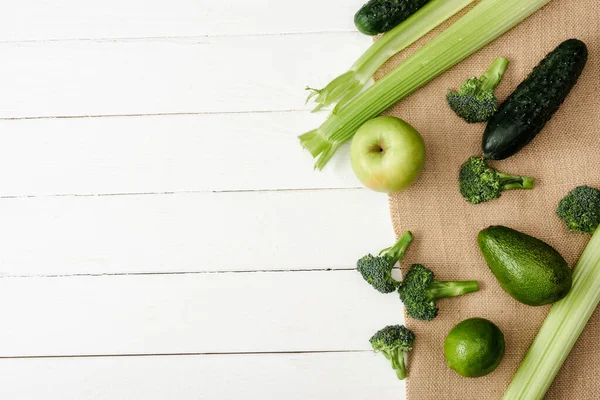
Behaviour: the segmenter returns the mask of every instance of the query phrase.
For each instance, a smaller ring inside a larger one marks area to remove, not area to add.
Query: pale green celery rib
[[[390,31],[386,33],[378,40],[357,60],[350,70],[334,79],[324,88],[319,90],[307,88],[312,91],[307,101],[316,96],[315,101],[317,105],[313,112],[324,106],[329,106],[337,101],[338,105],[334,112],[349,101],[362,90],[379,68],[394,55],[406,48],[474,1],[475,0],[433,0],[425,5],[414,14]]]
[[[598,228],[590,240],[573,271],[573,285],[568,295],[563,299],[553,305],[539,332],[504,395],[504,400],[541,400],[544,396],[600,301],[600,228]]]
[[[315,167],[320,169],[324,167],[340,144],[350,139],[359,127],[440,74],[499,37],[551,1],[552,0],[483,0],[446,30],[437,36],[380,80],[338,110],[337,114],[331,114],[315,132],[330,146],[318,155],[313,154],[317,159]]]

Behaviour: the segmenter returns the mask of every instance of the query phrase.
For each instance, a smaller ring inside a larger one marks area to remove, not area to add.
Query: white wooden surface
[[[12,400],[51,399],[238,400],[242,399],[381,400],[403,398],[404,389],[385,360],[369,351],[368,337],[382,325],[402,322],[402,309],[394,295],[382,296],[364,284],[353,268],[357,257],[389,245],[394,240],[385,196],[362,190],[349,167],[346,147],[323,173],[313,172],[311,157],[300,149],[295,136],[318,125],[324,114],[311,115],[304,103],[304,85],[322,85],[349,66],[371,41],[355,32],[351,18],[364,0],[171,0],[105,0],[101,2],[22,0],[0,4],[0,170],[0,314],[3,323],[0,332],[0,398]]]

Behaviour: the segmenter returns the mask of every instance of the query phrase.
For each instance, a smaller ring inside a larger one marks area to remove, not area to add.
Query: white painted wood
[[[402,322],[402,306],[397,294],[382,295],[366,284],[358,272],[351,270],[289,273],[268,272],[228,274],[138,275],[48,278],[0,278],[0,304],[6,305],[0,313],[3,323],[0,333],[0,356],[142,354],[362,350],[370,350],[369,337],[385,325]]]
[[[358,33],[341,33],[243,37],[217,37],[178,39],[161,39],[48,42],[0,43],[0,53],[4,55],[0,67],[0,85],[5,95],[0,96],[0,117],[23,117],[148,114],[165,113],[194,113],[237,112],[310,109],[304,103],[306,85],[320,85],[347,69],[370,43],[370,39]]]
[[[353,16],[365,0],[305,0],[301,1],[247,0],[172,0],[168,1],[154,0],[107,0],[100,2],[69,0],[44,1],[38,0],[3,1],[0,7],[0,39],[5,40],[20,40],[102,38],[175,36],[197,36],[275,34],[280,33],[338,31],[354,30]]]
[[[0,170],[7,172],[0,175],[0,196],[13,196],[67,194],[99,194],[195,191],[256,190],[326,188],[350,188],[362,186],[350,168],[348,147],[343,147],[323,171],[313,171],[313,158],[300,146],[297,135],[318,125],[323,117],[307,112],[278,113],[191,115],[136,117],[131,118],[119,117],[65,119],[0,120],[0,139],[6,145],[0,146]]]
[[[41,359],[0,359],[0,399],[205,399],[391,399],[403,396],[403,385],[397,381],[386,360],[369,352],[368,338],[383,325],[402,322],[402,307],[396,295],[383,296],[364,283],[356,270],[288,272],[297,269],[351,269],[358,257],[391,244],[394,239],[388,219],[386,197],[363,190],[275,191],[279,189],[350,188],[358,185],[348,166],[347,147],[324,173],[311,172],[311,158],[297,146],[296,135],[316,126],[326,116],[282,110],[306,110],[304,85],[321,86],[345,69],[370,45],[370,39],[353,31],[352,16],[364,0],[295,1],[243,0],[104,1],[100,2],[23,0],[0,5],[0,87],[0,119],[98,115],[195,114],[171,116],[0,121],[0,198],[0,215],[0,274],[21,276],[0,278],[1,317],[0,356],[51,356]],[[184,353],[315,351],[361,350],[366,352],[321,354],[177,355]],[[166,354],[158,356],[56,358],[52,356],[105,355]],[[184,273],[203,271],[246,271],[279,270],[287,272],[224,273]],[[93,196],[95,194],[149,193],[144,195]],[[63,276],[59,274],[96,274],[101,276]]]
[[[366,352],[362,353],[248,355],[164,357],[122,357],[0,360],[0,374],[3,378],[3,383],[0,387],[0,398],[14,400],[49,399],[72,400],[115,400],[126,399],[163,400],[167,399],[188,400],[236,400],[245,399],[328,400],[336,399],[355,400],[375,399],[382,400],[400,400],[404,398],[404,385],[397,380],[387,361],[381,356]]]
[[[330,191],[209,193],[163,195],[79,197],[51,197],[2,199],[0,209],[0,242],[4,244],[0,256],[0,272],[7,275],[70,274],[145,272],[272,270],[330,268],[353,268],[357,259],[368,252],[377,252],[393,243],[395,237],[388,219],[387,196],[364,190]]]

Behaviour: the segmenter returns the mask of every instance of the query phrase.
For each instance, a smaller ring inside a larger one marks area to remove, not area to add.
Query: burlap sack
[[[554,246],[573,267],[590,236],[569,233],[555,214],[557,203],[573,187],[584,184],[600,187],[600,2],[596,0],[553,0],[550,4],[508,33],[422,88],[387,112],[412,124],[421,132],[427,144],[427,159],[424,173],[409,190],[390,196],[391,217],[397,235],[409,229],[416,236],[403,264],[405,267],[418,262],[430,267],[441,280],[478,279],[481,285],[481,292],[439,302],[440,314],[433,322],[421,322],[407,317],[407,324],[417,335],[416,345],[409,357],[408,399],[413,400],[475,400],[500,398],[529,347],[549,309],[545,307],[531,307],[518,303],[502,290],[486,265],[476,244],[477,232],[490,225],[501,224],[535,236]],[[500,199],[476,206],[465,202],[458,191],[457,176],[460,165],[470,156],[481,153],[481,138],[485,124],[470,125],[456,117],[444,102],[447,88],[456,88],[468,77],[481,75],[498,55],[508,58],[511,63],[503,81],[496,92],[503,100],[546,54],[567,38],[579,38],[588,45],[590,57],[583,75],[559,111],[537,138],[518,154],[507,160],[493,163],[499,170],[537,178],[535,190],[505,192]],[[505,357],[496,371],[484,378],[470,379],[461,377],[446,367],[443,352],[443,342],[450,329],[459,322],[470,317],[484,317],[496,323],[504,332],[507,344]],[[596,312],[560,372],[548,394],[547,399],[576,400],[600,399],[600,313]],[[379,78],[420,45],[422,41],[392,60],[378,74]]]

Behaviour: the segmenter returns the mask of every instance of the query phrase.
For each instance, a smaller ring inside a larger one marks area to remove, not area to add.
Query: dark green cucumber
[[[371,0],[363,6],[355,15],[354,20],[355,24],[359,31],[367,35],[375,35],[389,31],[416,12],[420,8],[431,0]]]
[[[560,44],[557,48],[547,55],[525,80],[516,89],[499,108],[498,112],[489,120],[483,137],[482,148],[485,157],[495,160],[505,159],[515,154],[532,141],[559,108],[578,79],[586,63],[588,56],[587,46],[579,40],[571,39]]]

